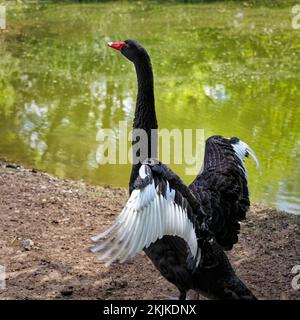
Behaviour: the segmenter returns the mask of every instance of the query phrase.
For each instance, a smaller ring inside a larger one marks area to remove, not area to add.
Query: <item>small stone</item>
[[[31,250],[34,244],[34,242],[30,239],[26,239],[22,241],[22,247],[27,251]]]
[[[11,163],[7,163],[9,164],[6,164],[6,168],[18,169],[22,168],[22,166],[18,164]]]
[[[73,294],[73,288],[71,287],[64,289],[61,291],[61,295],[64,296],[69,296]]]

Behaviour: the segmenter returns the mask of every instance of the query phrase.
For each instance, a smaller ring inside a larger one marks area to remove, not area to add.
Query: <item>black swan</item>
[[[151,129],[157,129],[154,96],[152,67],[149,55],[143,47],[133,40],[116,43],[108,43],[109,46],[119,51],[128,59],[134,63],[138,81],[138,91],[134,122],[134,128],[143,128],[148,134],[148,160],[133,165],[129,185],[130,197],[116,221],[107,229],[92,238],[97,244],[91,252],[100,252],[99,259],[105,261],[108,266],[116,260],[123,262],[143,250],[163,276],[177,287],[180,293],[179,299],[186,299],[186,292],[191,289],[211,299],[256,299],[254,295],[236,275],[224,251],[230,250],[237,241],[240,227],[239,221],[243,220],[250,205],[247,182],[247,174],[243,161],[250,153],[259,166],[257,158],[249,146],[237,138],[224,138],[220,136],[213,136],[207,139],[203,166],[199,174],[190,186],[186,186],[180,178],[162,163],[152,160],[150,137]]]

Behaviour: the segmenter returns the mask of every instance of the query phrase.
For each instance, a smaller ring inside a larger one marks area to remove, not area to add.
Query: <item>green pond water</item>
[[[247,164],[252,201],[262,202],[296,214],[300,213],[300,43],[300,31],[292,28],[292,1],[278,7],[250,6],[246,2],[193,4],[173,3],[157,4],[153,2],[121,2],[114,1],[97,4],[55,4],[7,6],[7,30],[0,32],[0,157],[40,169],[63,178],[81,179],[92,184],[127,186],[130,172],[130,165],[99,165],[96,160],[99,143],[96,138],[101,128],[118,128],[120,121],[125,121],[132,127],[136,93],[136,80],[133,65],[115,51],[106,47],[105,43],[110,40],[120,41],[130,38],[136,39],[146,47],[151,56],[154,68],[156,105],[159,127],[168,129],[203,128],[206,138],[212,135],[237,136],[249,144],[256,153],[262,165],[262,175],[257,172],[254,161],[248,159]],[[185,164],[177,165],[171,162],[170,167],[176,171],[187,184],[194,178],[185,174]]]

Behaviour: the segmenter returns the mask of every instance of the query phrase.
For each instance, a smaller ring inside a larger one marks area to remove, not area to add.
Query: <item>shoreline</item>
[[[87,251],[91,246],[89,238],[111,223],[119,213],[127,199],[127,189],[121,188],[94,186],[78,181],[60,179],[35,169],[26,169],[21,166],[0,160],[0,256],[0,265],[7,267],[6,289],[0,291],[0,299],[164,299],[170,296],[177,296],[177,289],[165,280],[153,266],[143,252],[124,264],[115,263],[112,267],[107,268],[96,260],[96,256]],[[290,284],[294,276],[291,272],[293,266],[300,263],[300,216],[276,210],[261,204],[253,204],[246,220],[241,223],[241,232],[239,241],[228,255],[238,275],[260,299],[300,299],[300,292],[293,289]]]

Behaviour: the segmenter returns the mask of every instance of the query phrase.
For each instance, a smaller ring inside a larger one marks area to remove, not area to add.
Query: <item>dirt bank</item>
[[[90,186],[80,182],[61,180],[35,170],[26,169],[5,163],[0,163],[0,264],[6,267],[7,277],[5,290],[0,290],[0,299],[162,299],[169,296],[177,296],[177,290],[161,277],[143,253],[125,264],[116,264],[109,269],[95,259],[95,256],[88,252],[90,245],[89,238],[97,232],[112,222],[126,201],[127,191],[123,189],[106,188]],[[292,289],[291,284],[292,277],[291,270],[295,264],[300,264],[300,217],[293,216],[255,204],[251,209],[247,220],[242,226],[240,241],[229,255],[239,275],[260,299],[300,299],[300,292]]]

